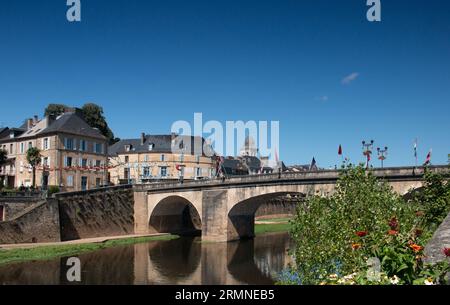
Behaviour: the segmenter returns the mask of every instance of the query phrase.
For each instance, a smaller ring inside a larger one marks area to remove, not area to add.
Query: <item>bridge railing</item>
[[[134,189],[138,191],[178,188],[200,187],[252,183],[259,183],[278,180],[309,180],[313,181],[322,180],[336,180],[343,171],[343,170],[336,170],[322,170],[299,172],[287,172],[266,174],[225,177],[194,181],[174,182],[163,182],[135,185]],[[425,169],[424,167],[390,167],[388,168],[376,168],[370,170],[376,177],[418,177],[423,176]],[[431,166],[426,169],[436,172],[444,173],[448,172],[449,168],[448,166]]]

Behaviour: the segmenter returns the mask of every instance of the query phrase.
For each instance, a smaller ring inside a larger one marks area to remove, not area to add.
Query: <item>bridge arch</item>
[[[267,188],[254,191],[259,192],[260,196],[253,192],[250,192],[253,194],[240,194],[238,199],[234,201],[230,204],[228,213],[227,238],[229,240],[235,240],[245,238],[253,238],[255,235],[255,214],[259,207],[273,199],[287,195],[294,196],[299,198],[299,202],[309,194],[312,193],[316,193],[315,189],[296,186],[290,186],[282,188]]]
[[[156,203],[153,208],[149,212],[149,227],[151,232],[164,233],[169,233],[181,235],[199,235],[201,231],[201,211],[198,211],[197,208],[192,201],[185,197],[177,195],[169,195],[158,201]]]

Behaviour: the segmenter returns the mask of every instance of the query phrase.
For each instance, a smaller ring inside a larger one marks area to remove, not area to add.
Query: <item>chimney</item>
[[[49,127],[56,119],[55,115],[49,115],[45,117],[45,128]]]
[[[28,119],[27,120],[27,130],[30,130],[33,126],[33,120],[34,119],[30,118]]]
[[[146,140],[146,134],[145,133],[141,133],[141,145],[144,145]]]
[[[35,125],[38,123],[38,119],[39,119],[37,115],[34,115],[33,122],[34,126]]]

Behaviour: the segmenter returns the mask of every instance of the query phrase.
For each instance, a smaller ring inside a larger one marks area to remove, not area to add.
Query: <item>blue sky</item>
[[[17,126],[27,117],[42,113],[47,103],[62,103],[79,106],[89,101],[102,105],[110,125],[116,135],[122,138],[137,137],[143,131],[150,133],[168,133],[173,122],[179,120],[193,120],[193,112],[202,112],[204,120],[249,120],[280,121],[280,158],[289,164],[308,164],[314,156],[320,166],[328,167],[338,163],[337,148],[342,143],[344,154],[354,161],[363,161],[361,141],[375,139],[375,146],[388,146],[390,151],[386,166],[414,164],[413,141],[417,137],[419,141],[419,161],[423,162],[429,149],[433,149],[433,164],[445,164],[450,150],[450,3],[445,0],[382,0],[382,23],[369,23],[366,18],[366,0],[331,1],[325,0],[294,1],[280,0],[209,0],[205,1],[145,0],[82,0],[82,23],[66,22],[66,0],[5,0],[0,2],[0,122],[5,126]],[[352,80],[343,82],[348,75]]]

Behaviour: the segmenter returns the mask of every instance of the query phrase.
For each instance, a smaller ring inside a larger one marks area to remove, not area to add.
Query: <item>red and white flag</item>
[[[424,165],[426,165],[430,164],[431,160],[432,153],[432,149],[431,148],[426,158]]]
[[[343,154],[342,147],[340,144],[338,150],[338,155],[342,156],[341,155]]]

